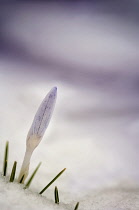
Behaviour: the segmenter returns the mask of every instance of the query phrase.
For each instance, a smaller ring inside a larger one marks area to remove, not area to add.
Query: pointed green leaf
[[[10,176],[10,180],[8,181],[13,182],[14,181],[16,170],[17,162],[15,161],[13,165],[12,171]]]
[[[5,147],[4,157],[3,168],[3,176],[6,176],[7,172],[8,159],[9,147],[9,143],[7,140]]]
[[[75,210],[77,210],[79,206],[79,202],[78,201],[74,209]]]
[[[42,188],[42,192],[41,190],[39,194],[42,194],[54,181],[67,169],[65,168],[51,181],[47,186],[46,184],[46,186],[43,190]]]
[[[55,203],[58,204],[59,204],[59,199],[58,188],[56,186],[54,192],[55,199]]]
[[[19,182],[21,185],[23,181],[25,175],[23,175]]]
[[[40,162],[37,167],[36,167],[34,171],[27,182],[24,188],[25,189],[29,187],[31,183],[39,168],[41,164],[41,162]]]

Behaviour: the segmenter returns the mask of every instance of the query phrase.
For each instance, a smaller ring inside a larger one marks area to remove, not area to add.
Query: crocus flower
[[[56,100],[57,92],[57,88],[55,87],[50,90],[50,91],[46,96],[42,102],[35,116],[32,124],[27,136],[26,143],[26,150],[24,158],[20,172],[18,179],[19,183],[20,182],[22,178],[22,182],[23,184],[25,180],[28,175],[29,170],[29,166],[31,157],[34,150],[39,144],[41,140],[50,121],[54,108]]]

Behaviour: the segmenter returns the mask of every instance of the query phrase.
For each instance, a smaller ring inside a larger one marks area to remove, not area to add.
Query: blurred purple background
[[[36,109],[42,99],[51,87],[57,85],[59,92],[58,103],[51,129],[49,136],[50,140],[42,143],[41,151],[43,150],[43,146],[48,144],[50,151],[54,149],[62,159],[64,155],[64,161],[57,164],[69,168],[70,177],[68,181],[74,188],[91,188],[116,181],[127,180],[135,183],[139,178],[139,167],[138,163],[139,157],[139,83],[139,1],[135,0],[99,1],[81,1],[6,1],[0,3],[0,87],[1,123],[0,134],[2,139],[12,138],[16,142],[21,153],[23,155],[22,149],[25,144],[24,139]],[[50,157],[45,156],[46,151],[44,150],[42,158],[51,159],[51,153],[47,151]],[[14,153],[16,159],[20,152]],[[17,140],[22,137],[23,141]],[[38,158],[40,154],[39,155],[33,158]],[[88,186],[85,182],[89,182]]]

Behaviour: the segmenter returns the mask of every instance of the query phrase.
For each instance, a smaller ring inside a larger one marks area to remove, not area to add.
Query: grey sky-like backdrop
[[[115,180],[131,180],[136,182],[139,178],[138,154],[139,144],[139,34],[139,1],[131,0],[121,1],[116,1],[8,1],[1,1],[0,6],[0,99],[1,110],[0,114],[1,118],[0,137],[4,139],[14,139],[12,146],[14,149],[14,140],[20,150],[16,153],[11,153],[15,158],[19,158],[21,164],[21,158],[18,157],[19,153],[23,154],[23,148],[25,141],[26,134],[37,106],[51,87],[57,85],[58,87],[58,100],[54,118],[50,131],[48,131],[50,140],[47,142],[43,141],[39,155],[37,152],[34,158],[39,159],[40,152],[43,158],[50,159],[54,163],[51,156],[51,151],[55,150],[62,159],[59,165],[66,164],[69,166],[69,174],[68,185],[72,184],[73,188],[90,189],[99,185],[111,182]],[[47,143],[50,150],[47,158],[44,148]],[[42,180],[45,175],[42,169]],[[22,141],[18,141],[22,134]],[[86,184],[87,180],[93,184]],[[57,155],[52,153],[54,157]],[[78,177],[80,172],[81,177]]]

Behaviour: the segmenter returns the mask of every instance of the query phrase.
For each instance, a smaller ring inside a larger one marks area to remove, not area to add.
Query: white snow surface
[[[23,190],[21,185],[14,183],[9,183],[4,178],[0,176],[0,210],[10,210],[50,209],[74,209],[75,204],[80,201],[79,209],[83,210],[139,210],[139,163],[139,105],[138,88],[139,74],[137,68],[139,64],[138,58],[139,54],[137,46],[139,42],[137,27],[118,18],[101,13],[90,14],[82,11],[71,11],[55,4],[44,6],[20,4],[8,8],[8,16],[4,16],[5,22],[3,29],[7,42],[12,43],[13,55],[8,47],[9,53],[0,53],[0,116],[1,120],[0,131],[0,164],[2,169],[4,148],[7,139],[10,143],[10,149],[8,167],[8,177],[11,170],[13,162],[17,160],[17,177],[21,166],[25,150],[26,136],[39,105],[49,90],[54,86],[58,86],[58,95],[55,109],[49,126],[40,144],[33,154],[30,167],[30,174],[39,162],[42,161],[42,165],[28,190]],[[37,193],[58,173],[65,167],[67,168],[60,178],[41,197]],[[58,186],[60,197],[60,205],[54,204],[54,186]],[[3,11],[7,10],[6,6]]]
[[[62,196],[64,202],[60,202],[60,204],[54,204],[54,200],[52,199],[48,199],[47,196],[42,196],[32,191],[23,189],[23,186],[16,183],[10,183],[6,180],[2,178],[0,178],[0,193],[1,197],[0,201],[1,209],[16,209],[14,210],[23,209],[27,210],[29,209],[33,210],[33,209],[37,210],[38,209],[58,209],[62,210],[67,209],[67,210],[74,209],[76,203],[74,200],[70,202],[70,204],[66,201],[66,197],[67,195]],[[108,188],[101,190],[93,191],[88,195],[83,198],[80,199],[79,209],[83,210],[84,209],[91,210],[89,209],[95,210],[99,210],[103,209],[108,210],[124,210],[122,209],[138,210],[139,202],[139,189],[134,186],[134,189],[132,185],[132,187],[121,186],[119,187],[112,188]],[[52,192],[48,192],[48,194],[52,194]]]

